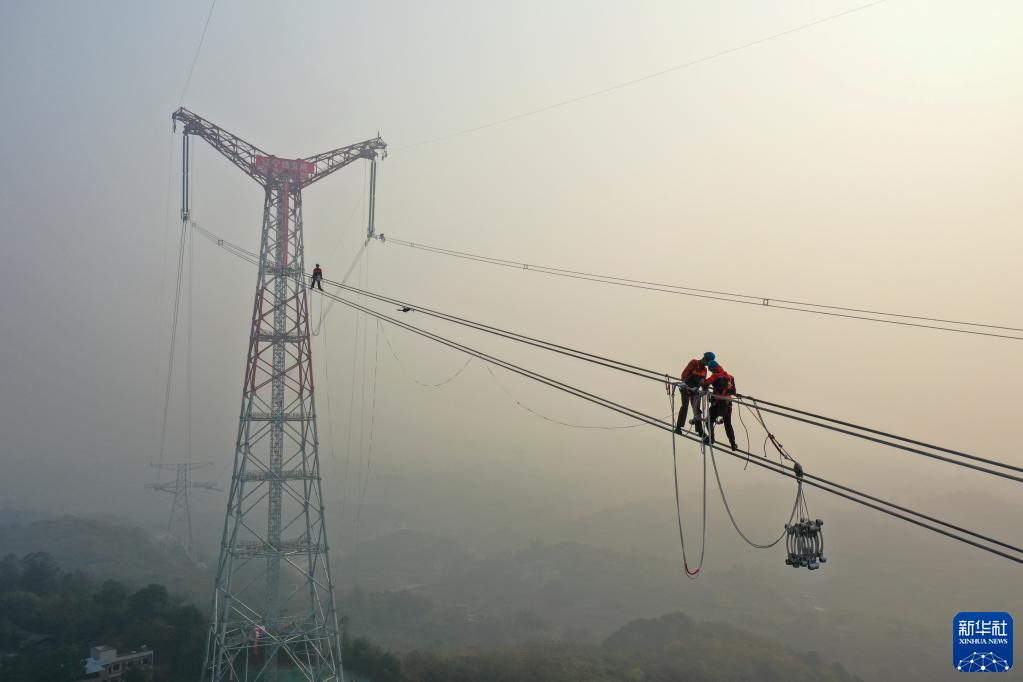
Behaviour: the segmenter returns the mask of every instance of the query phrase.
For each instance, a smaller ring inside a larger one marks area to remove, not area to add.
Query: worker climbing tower
[[[303,246],[301,190],[359,159],[373,160],[387,147],[379,137],[305,158],[289,159],[275,157],[182,107],[171,118],[184,126],[182,220],[189,220],[188,192],[189,136],[199,136],[265,189],[258,270],[234,462],[223,535],[215,581],[211,622],[204,667],[203,680],[342,680],[340,638],[334,602],[320,473]]]

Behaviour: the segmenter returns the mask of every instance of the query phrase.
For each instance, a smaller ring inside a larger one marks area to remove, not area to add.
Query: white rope
[[[707,403],[705,412],[707,416],[707,432],[709,441],[711,461],[723,505],[733,527],[741,538],[753,548],[766,549],[773,547],[789,534],[788,525],[792,523],[803,499],[802,481],[797,478],[797,491],[790,516],[783,526],[783,530],[779,537],[769,543],[758,543],[749,538],[740,527],[731,509],[726,496],[718,469],[714,452],[715,440],[710,434],[711,422],[708,397],[705,393],[704,398]],[[758,417],[764,427],[766,432],[766,424]]]
[[[695,570],[690,570],[686,554],[678,480],[677,448],[676,443],[676,432],[673,428],[671,432],[675,498],[679,535],[684,571],[687,577],[695,580],[699,575],[704,563],[706,544],[707,496],[707,477],[706,456],[704,453],[703,472],[703,493],[702,538],[699,564]],[[675,384],[670,384],[669,393],[669,403],[672,415],[675,415],[675,402],[674,398]]]
[[[784,528],[780,536],[768,544],[759,544],[749,538],[743,531],[738,524],[727,500],[718,470],[712,444],[711,447],[711,460],[723,504],[734,528],[743,540],[752,547],[759,549],[767,549],[773,547],[781,541],[788,533]],[[801,482],[797,481],[797,494],[789,517],[786,523],[786,525],[791,523],[795,517],[800,501],[802,489]]]
[[[617,430],[634,428],[643,424],[641,423],[613,426],[575,424],[562,421],[552,418],[533,409],[516,398],[498,378],[491,368],[489,364],[485,364],[484,366],[497,386],[514,402],[516,406],[545,421],[564,427],[579,429],[604,430]]]
[[[429,383],[423,382],[416,378],[408,369],[398,356],[383,326],[378,324],[378,330],[383,337],[388,348],[397,365],[401,368],[409,379],[420,386],[428,388],[435,388],[443,386],[449,383],[458,377],[469,365],[475,359],[473,356],[469,356],[464,364],[448,378],[436,383]]]

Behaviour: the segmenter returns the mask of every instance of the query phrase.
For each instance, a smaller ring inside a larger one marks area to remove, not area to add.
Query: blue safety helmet
[[[703,355],[703,361],[709,363],[714,361],[716,357],[713,352],[705,352]]]
[[[707,367],[711,370],[715,371],[720,368],[720,364],[713,360],[708,363]]]

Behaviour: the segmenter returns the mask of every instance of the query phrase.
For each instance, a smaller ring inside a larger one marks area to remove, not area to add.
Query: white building
[[[90,648],[90,657],[84,660],[86,677],[84,680],[119,680],[128,670],[139,669],[149,678],[153,669],[153,651],[147,647],[119,655],[115,648],[104,645],[97,645]]]

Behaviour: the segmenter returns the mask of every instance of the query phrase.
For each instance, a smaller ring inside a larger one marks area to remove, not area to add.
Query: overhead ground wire
[[[204,24],[197,47],[194,54],[179,100],[179,108],[183,103],[184,99],[187,92],[197,63],[202,49],[217,0],[212,0]]]
[[[981,331],[983,329],[1018,332],[1023,332],[1023,327],[974,322],[815,303],[760,295],[753,295],[641,280],[497,258],[426,245],[399,239],[388,236],[383,242],[466,260],[566,278],[675,295],[850,319],[949,332],[1023,341],[1023,336]],[[964,328],[949,327],[941,325],[959,325]],[[933,322],[939,324],[921,324],[924,322]]]
[[[876,0],[778,32],[669,67],[579,95],[558,101],[533,109],[520,112],[482,124],[396,147],[393,151],[400,151],[442,141],[502,125],[586,100],[686,69],[724,56],[742,51],[861,11],[883,3],[886,0]]]

